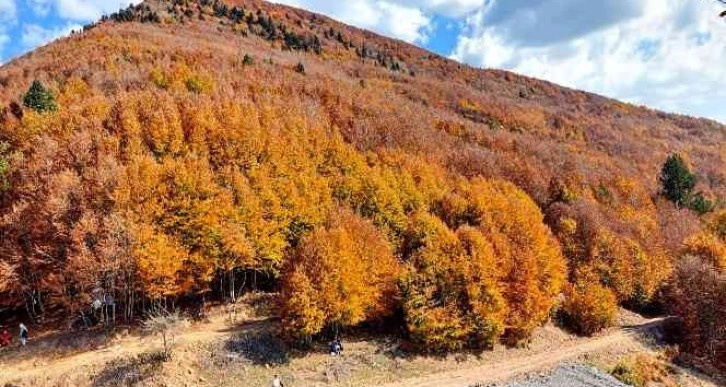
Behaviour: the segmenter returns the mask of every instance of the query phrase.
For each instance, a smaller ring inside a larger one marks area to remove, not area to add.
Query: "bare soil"
[[[18,350],[0,357],[0,385],[27,386],[269,386],[272,376],[279,373],[288,386],[313,386],[452,387],[481,386],[547,376],[564,364],[575,363],[593,365],[605,369],[624,357],[636,353],[656,353],[660,350],[652,333],[661,323],[661,319],[648,320],[628,314],[624,326],[611,329],[595,337],[585,338],[570,334],[550,324],[538,329],[528,346],[514,349],[499,346],[490,351],[460,354],[443,357],[409,356],[400,351],[400,342],[394,338],[346,338],[344,356],[332,357],[321,347],[305,353],[275,348],[274,321],[256,313],[250,307],[240,306],[236,316],[219,309],[206,322],[185,326],[175,337],[173,357],[168,361],[158,358],[162,341],[157,337],[123,333],[104,341],[90,340],[95,346],[82,351],[76,346],[69,350],[54,341],[51,347],[41,341],[32,342],[26,351]],[[717,382],[683,369],[678,385],[693,386],[717,386]]]

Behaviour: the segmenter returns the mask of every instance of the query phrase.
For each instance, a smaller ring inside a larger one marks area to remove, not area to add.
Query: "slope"
[[[291,268],[299,246],[312,231],[331,227],[349,211],[371,223],[399,260],[409,262],[425,247],[410,234],[425,213],[452,233],[471,226],[505,263],[492,286],[509,307],[495,312],[503,328],[535,327],[549,310],[527,317],[516,307],[518,296],[547,310],[565,280],[575,283],[595,277],[621,303],[638,306],[648,305],[670,273],[673,257],[685,239],[701,228],[697,214],[679,210],[658,195],[658,170],[671,151],[684,154],[699,177],[696,190],[713,199],[726,194],[726,127],[712,121],[667,114],[501,71],[474,69],[406,44],[347,26],[322,16],[265,2],[151,1],[113,15],[79,33],[20,57],[0,68],[0,166],[0,257],[0,303],[14,314],[23,309],[37,321],[76,313],[104,294],[112,294],[128,321],[147,305],[206,293],[233,298],[249,277],[266,279],[274,288]],[[58,110],[40,113],[22,105],[23,95],[35,79],[49,87],[57,102]],[[569,261],[567,274],[559,263],[562,254]]]

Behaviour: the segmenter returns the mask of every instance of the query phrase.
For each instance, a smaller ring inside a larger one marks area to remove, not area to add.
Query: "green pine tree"
[[[690,170],[683,159],[679,154],[671,154],[667,159],[662,168],[660,176],[660,180],[662,187],[662,192],[665,197],[673,202],[679,207],[690,204],[691,194],[696,184],[696,176]]]
[[[40,81],[35,80],[24,97],[24,106],[32,109],[39,113],[56,111],[58,108],[53,95],[48,89],[44,87]]]

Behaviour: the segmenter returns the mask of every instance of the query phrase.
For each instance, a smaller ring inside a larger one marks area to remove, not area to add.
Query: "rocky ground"
[[[619,381],[611,375],[600,370],[594,367],[579,363],[564,364],[547,374],[534,375],[522,380],[514,381],[505,384],[493,385],[497,387],[600,387],[623,387],[627,385]]]

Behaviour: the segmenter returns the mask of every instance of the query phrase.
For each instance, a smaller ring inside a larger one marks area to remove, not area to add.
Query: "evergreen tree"
[[[32,84],[29,90],[24,97],[24,104],[25,106],[34,110],[39,113],[54,111],[58,110],[53,94],[43,86],[41,82],[36,80]]]
[[[295,71],[301,74],[305,74],[306,72],[304,65],[300,62],[295,66]]]
[[[683,159],[679,154],[673,154],[668,157],[661,170],[660,179],[663,195],[674,203],[679,207],[689,203],[692,191],[695,186],[696,177],[690,170]]]

